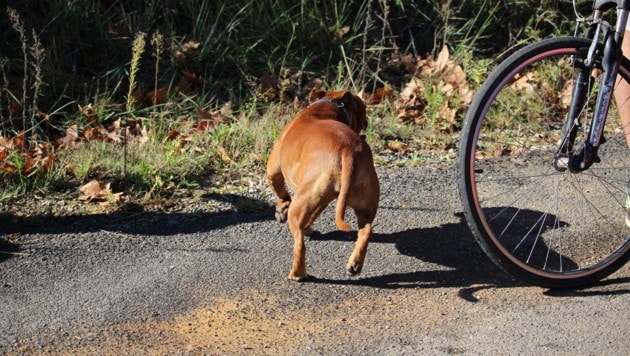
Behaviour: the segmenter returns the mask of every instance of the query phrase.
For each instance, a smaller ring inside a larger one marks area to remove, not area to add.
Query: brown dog
[[[380,196],[379,182],[374,167],[371,151],[364,137],[358,133],[367,126],[366,107],[360,98],[347,91],[331,91],[315,90],[310,95],[311,104],[286,125],[275,143],[267,163],[267,179],[276,197],[276,219],[281,222],[287,221],[294,240],[294,254],[292,267],[288,278],[299,282],[307,277],[305,262],[305,247],[304,236],[312,234],[312,224],[329,203],[336,198],[336,225],[340,230],[350,231],[350,227],[344,219],[346,205],[350,206],[355,212],[359,229],[357,242],[346,266],[347,275],[356,275],[361,272]],[[292,200],[285,186],[285,182],[295,193]]]

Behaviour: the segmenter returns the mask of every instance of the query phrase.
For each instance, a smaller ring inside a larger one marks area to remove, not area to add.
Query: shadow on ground
[[[390,234],[374,234],[371,243],[393,243],[400,253],[417,259],[423,262],[442,266],[437,270],[430,269],[363,278],[329,279],[309,276],[308,282],[313,283],[368,286],[385,289],[416,288],[434,288],[453,287],[460,288],[459,293],[460,297],[472,302],[478,301],[474,293],[487,288],[507,288],[527,286],[528,284],[513,277],[493,263],[485,254],[476,242],[465,221],[462,213],[457,213],[460,222],[447,224],[437,227],[412,229]],[[601,281],[593,285],[578,289],[548,290],[544,294],[551,296],[577,296],[626,294],[630,293],[629,289],[621,289],[609,291],[596,289],[605,286],[617,285],[621,286],[629,282],[630,278],[618,278]],[[351,241],[354,236],[337,231],[324,234],[314,233],[313,239],[328,240]]]
[[[25,233],[86,233],[104,230],[112,232],[135,235],[148,234],[162,236],[202,232],[225,228],[232,225],[273,219],[273,210],[262,200],[232,194],[221,195],[220,200],[233,202],[237,205],[250,208],[245,213],[227,212],[166,212],[148,211],[145,207],[135,204],[127,204],[110,213],[86,215],[54,216],[45,215],[23,216],[17,216],[5,213],[0,215],[0,233],[8,234]]]
[[[360,285],[386,289],[411,288],[421,287],[426,288],[463,287],[480,284],[504,287],[515,287],[524,285],[501,270],[489,260],[475,241],[461,214],[457,214],[460,219],[459,223],[451,223],[436,227],[411,229],[390,234],[383,234],[375,233],[371,240],[371,244],[380,243],[392,243],[400,253],[417,259],[423,262],[440,266],[438,270],[434,268],[372,277],[339,279],[327,279],[314,276],[309,276],[308,282],[351,285]],[[310,238],[316,240],[329,240],[350,241],[354,239],[353,235],[337,231],[324,234],[316,233]]]
[[[412,271],[360,278],[344,279],[331,279],[309,276],[308,283],[315,283],[365,286],[384,289],[457,287],[461,298],[474,302],[478,300],[472,294],[484,288],[512,288],[526,285],[500,269],[485,255],[474,239],[461,213],[457,213],[458,222],[434,227],[410,229],[389,234],[374,233],[371,244],[393,244],[401,254],[412,257],[422,262],[422,269]],[[5,235],[4,239],[0,237],[0,263],[19,253],[19,245],[9,241],[11,235],[26,233],[58,234],[63,233],[84,233],[104,231],[135,235],[148,235],[167,236],[216,230],[239,224],[273,220],[273,209],[269,207],[244,213],[169,213],[147,212],[138,206],[108,214],[60,217],[41,216],[21,217],[0,214],[0,233]],[[314,233],[313,240],[354,241],[355,234],[333,231],[325,234]],[[583,289],[572,291],[549,291],[549,296],[584,296],[590,293],[604,293]],[[622,284],[628,283],[628,278],[600,282]],[[251,206],[264,206],[263,201],[244,202]]]
[[[11,242],[7,240],[0,238],[0,263],[4,262],[5,261],[19,253],[19,245]]]

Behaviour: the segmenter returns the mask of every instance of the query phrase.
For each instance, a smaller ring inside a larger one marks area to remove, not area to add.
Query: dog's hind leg
[[[271,188],[276,198],[276,206],[275,217],[278,222],[286,222],[288,210],[291,202],[291,197],[286,188],[285,183],[285,179],[282,173],[279,163],[279,159],[276,155],[276,150],[273,150],[268,161],[266,175],[268,184]]]
[[[275,219],[279,222],[286,222],[288,213],[289,207],[291,203],[291,198],[285,186],[283,177],[281,175],[269,178],[269,183],[276,197]]]
[[[304,281],[307,277],[305,261],[306,256],[305,235],[309,217],[307,214],[309,209],[300,200],[298,195],[288,209],[288,225],[294,240],[292,268],[288,276],[289,279],[295,281]]]
[[[310,189],[306,188],[295,193],[293,200],[288,210],[288,224],[294,239],[294,246],[293,250],[294,254],[292,267],[288,277],[292,280],[297,281],[301,281],[307,278],[305,261],[306,255],[305,236],[309,235],[312,231],[312,224],[322,210],[327,206],[331,199],[322,198],[322,195],[312,193]]]
[[[321,213],[327,206],[329,204],[319,204],[311,214],[307,224],[304,230],[304,234],[307,236],[311,236],[312,235],[314,230],[313,230],[312,226],[314,222]]]
[[[357,240],[346,266],[346,273],[350,276],[356,276],[361,272],[366,255],[369,241],[372,234],[372,225],[376,212],[375,208],[373,211],[356,211],[358,225],[359,227]]]

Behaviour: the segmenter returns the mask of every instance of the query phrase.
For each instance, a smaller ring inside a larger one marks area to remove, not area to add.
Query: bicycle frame
[[[573,64],[577,71],[574,81],[574,86],[571,103],[563,130],[564,136],[556,153],[553,164],[558,171],[567,168],[573,173],[577,173],[587,170],[594,162],[598,162],[597,150],[600,144],[604,143],[603,132],[621,61],[625,59],[620,46],[623,41],[630,8],[630,0],[595,0],[592,23],[587,32],[586,37],[592,40],[586,61],[575,61]],[[579,118],[584,108],[584,104],[591,87],[592,80],[591,73],[596,66],[601,66],[604,76],[601,87],[599,90],[594,112],[588,134],[588,138],[578,152],[574,154],[572,148],[577,132],[581,126]],[[610,24],[603,19],[604,13],[617,6],[617,19],[614,32],[612,32]],[[598,63],[597,58],[598,51],[602,51],[601,62]],[[566,162],[560,163],[563,157],[569,157]],[[622,73],[625,79],[629,73]],[[603,47],[599,42],[603,37]]]

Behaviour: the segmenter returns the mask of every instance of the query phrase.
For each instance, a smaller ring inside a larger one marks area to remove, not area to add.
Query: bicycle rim
[[[630,151],[626,145],[618,114],[614,108],[610,108],[604,135],[607,141],[599,147],[600,161],[586,171],[578,174],[556,170],[551,163],[559,143],[571,96],[574,71],[571,56],[584,56],[591,41],[569,37],[546,40],[520,50],[506,60],[489,76],[472,103],[464,123],[458,160],[460,193],[466,218],[478,242],[490,258],[514,276],[534,284],[546,287],[574,287],[594,282],[610,274],[626,263],[630,254],[630,228],[625,226],[626,186],[630,177]],[[601,72],[593,70],[593,89],[581,114],[584,127],[589,127]],[[586,133],[579,131],[574,148],[578,150]]]

